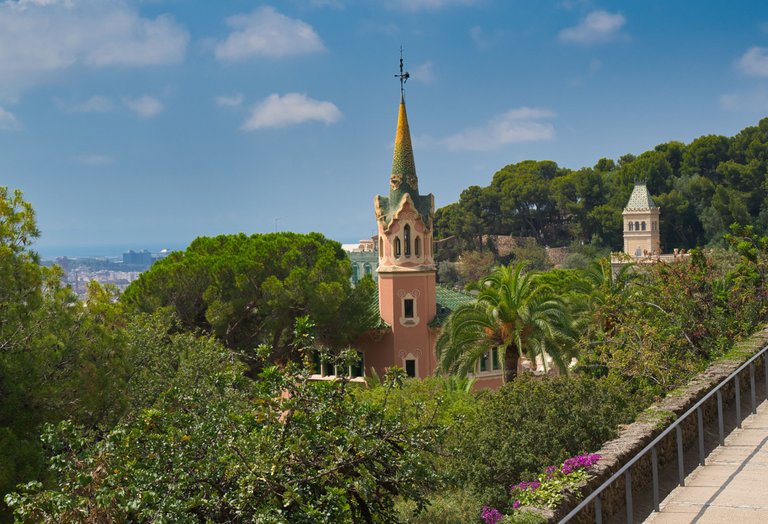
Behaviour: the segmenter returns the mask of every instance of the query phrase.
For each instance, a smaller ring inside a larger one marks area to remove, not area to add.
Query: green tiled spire
[[[405,101],[401,97],[400,102],[400,111],[397,117],[397,130],[395,133],[395,153],[392,159],[392,175],[401,175],[403,178],[403,183],[408,186],[408,189],[414,189],[418,190],[418,188],[411,188],[407,179],[408,175],[416,177],[416,165],[413,159],[413,146],[411,143],[411,131],[408,125],[408,114],[405,110]]]
[[[389,197],[377,197],[377,206],[380,218],[384,218],[388,227],[391,222],[405,195],[409,195],[421,218],[425,225],[431,229],[432,195],[420,196],[418,188],[418,179],[416,173],[412,144],[405,103],[401,96],[395,140]]]

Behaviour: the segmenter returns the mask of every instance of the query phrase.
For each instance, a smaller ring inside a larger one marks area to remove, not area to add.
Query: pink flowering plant
[[[483,522],[483,524],[496,524],[500,522],[504,517],[504,516],[498,509],[484,505],[481,514],[481,519]]]
[[[512,508],[516,509],[521,506],[528,506],[554,508],[559,504],[563,497],[563,491],[576,486],[581,482],[587,480],[589,468],[599,461],[600,456],[596,454],[586,454],[574,456],[568,459],[559,467],[549,466],[536,480],[518,483],[510,488],[510,494],[513,501]]]

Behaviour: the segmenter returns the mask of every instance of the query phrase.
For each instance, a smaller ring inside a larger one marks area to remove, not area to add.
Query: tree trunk
[[[514,380],[517,376],[520,357],[518,349],[514,345],[510,345],[506,348],[505,355],[505,373],[504,382],[508,383]]]

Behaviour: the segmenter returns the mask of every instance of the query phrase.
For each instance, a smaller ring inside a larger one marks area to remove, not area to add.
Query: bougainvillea
[[[496,524],[503,518],[503,514],[497,509],[492,507],[487,506],[483,506],[481,514],[481,518],[485,524]]]
[[[512,512],[523,506],[529,506],[555,508],[563,498],[563,491],[574,487],[588,478],[587,470],[600,460],[600,455],[594,454],[582,454],[566,459],[559,467],[554,465],[548,466],[536,480],[520,482],[510,487],[511,507]],[[495,524],[502,515],[494,508],[484,506],[481,516],[486,524],[490,523]]]
[[[561,472],[566,475],[578,469],[587,469],[599,461],[601,455],[593,454],[585,454],[572,457],[566,460],[560,468]],[[548,474],[549,472],[549,468],[547,468]]]

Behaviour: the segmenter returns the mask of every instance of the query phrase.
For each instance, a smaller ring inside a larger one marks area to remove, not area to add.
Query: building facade
[[[352,274],[350,278],[353,285],[355,285],[366,276],[370,276],[376,281],[377,275],[379,256],[377,248],[377,237],[373,238],[360,240],[358,244],[345,244],[341,247],[346,250],[351,263]]]

